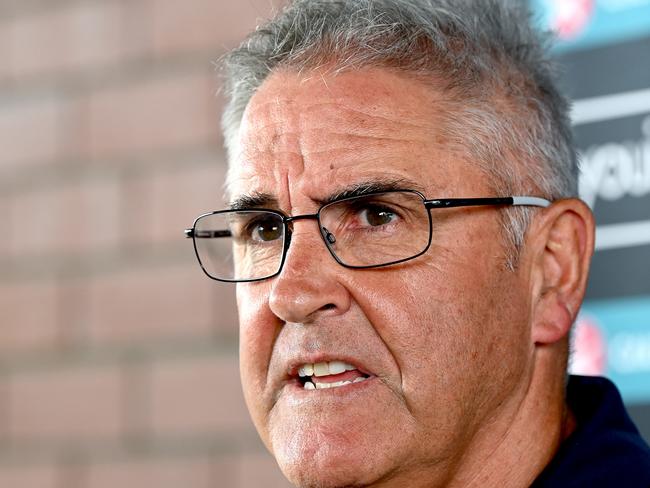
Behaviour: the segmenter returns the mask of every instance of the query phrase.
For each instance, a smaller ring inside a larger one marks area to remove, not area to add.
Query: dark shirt
[[[576,488],[580,487],[599,488],[621,487],[630,488],[650,488],[650,448],[642,438],[626,412],[619,393],[614,384],[605,378],[595,377],[571,376],[568,383],[567,402],[577,421],[577,428],[562,444],[555,457],[533,484],[531,488]]]

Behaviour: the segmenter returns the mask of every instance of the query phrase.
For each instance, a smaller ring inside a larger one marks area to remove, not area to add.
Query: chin
[[[273,444],[273,453],[282,471],[292,484],[302,488],[347,488],[368,486],[382,477],[384,469],[389,464],[386,449],[371,448],[350,432],[326,432],[314,429],[307,434],[300,434],[289,439],[276,438]]]
[[[342,488],[365,487],[370,485],[364,482],[360,482],[353,477],[350,473],[326,472],[316,472],[312,470],[308,471],[300,470],[291,470],[282,472],[293,485],[300,488]]]
[[[374,479],[370,476],[363,476],[370,474],[362,472],[368,468],[363,463],[359,464],[340,459],[339,462],[326,466],[321,466],[317,463],[306,461],[300,464],[293,463],[287,464],[282,464],[280,460],[280,467],[283,473],[292,484],[301,488],[339,488],[366,487],[373,483]]]

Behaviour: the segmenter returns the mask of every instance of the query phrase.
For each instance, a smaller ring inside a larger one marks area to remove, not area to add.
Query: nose
[[[320,316],[344,314],[349,308],[351,300],[349,292],[341,278],[348,271],[337,263],[330,254],[321,238],[317,222],[295,222],[290,244],[281,273],[273,279],[269,300],[269,307],[276,316],[285,322],[298,323],[307,323]]]

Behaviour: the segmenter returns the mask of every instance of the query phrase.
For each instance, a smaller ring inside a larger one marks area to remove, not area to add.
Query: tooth
[[[330,385],[327,383],[315,383],[315,388],[318,389],[326,389],[330,388]]]
[[[303,364],[299,369],[298,373],[300,377],[312,376],[313,372],[313,365],[311,364]]]
[[[316,388],[314,384],[315,383],[310,382],[306,382],[304,385],[304,389],[309,390],[314,390]]]
[[[342,385],[344,385],[352,384],[352,381],[346,380],[348,381],[344,381],[343,380]]]
[[[346,371],[346,364],[340,361],[333,361],[329,363],[329,374],[334,375],[342,373]]]
[[[349,364],[345,363],[344,362],[345,366],[345,370],[348,371],[356,370],[357,368]]]
[[[327,363],[325,362],[320,362],[322,363],[318,363],[314,364],[313,369],[313,374],[318,377],[319,376],[324,376],[329,375],[329,368]]]
[[[339,387],[343,385],[343,381],[338,381],[340,382],[336,382],[330,383],[330,388]]]
[[[368,378],[362,377],[358,377],[353,380],[353,383],[358,383],[366,380]]]

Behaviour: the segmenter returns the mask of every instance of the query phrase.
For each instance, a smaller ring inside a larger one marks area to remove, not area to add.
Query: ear
[[[551,344],[566,337],[576,317],[586,289],[589,267],[594,245],[594,219],[591,211],[583,201],[576,199],[566,199],[555,202],[542,212],[531,227],[526,240],[532,255],[531,281],[532,285],[532,338],[536,344]]]

